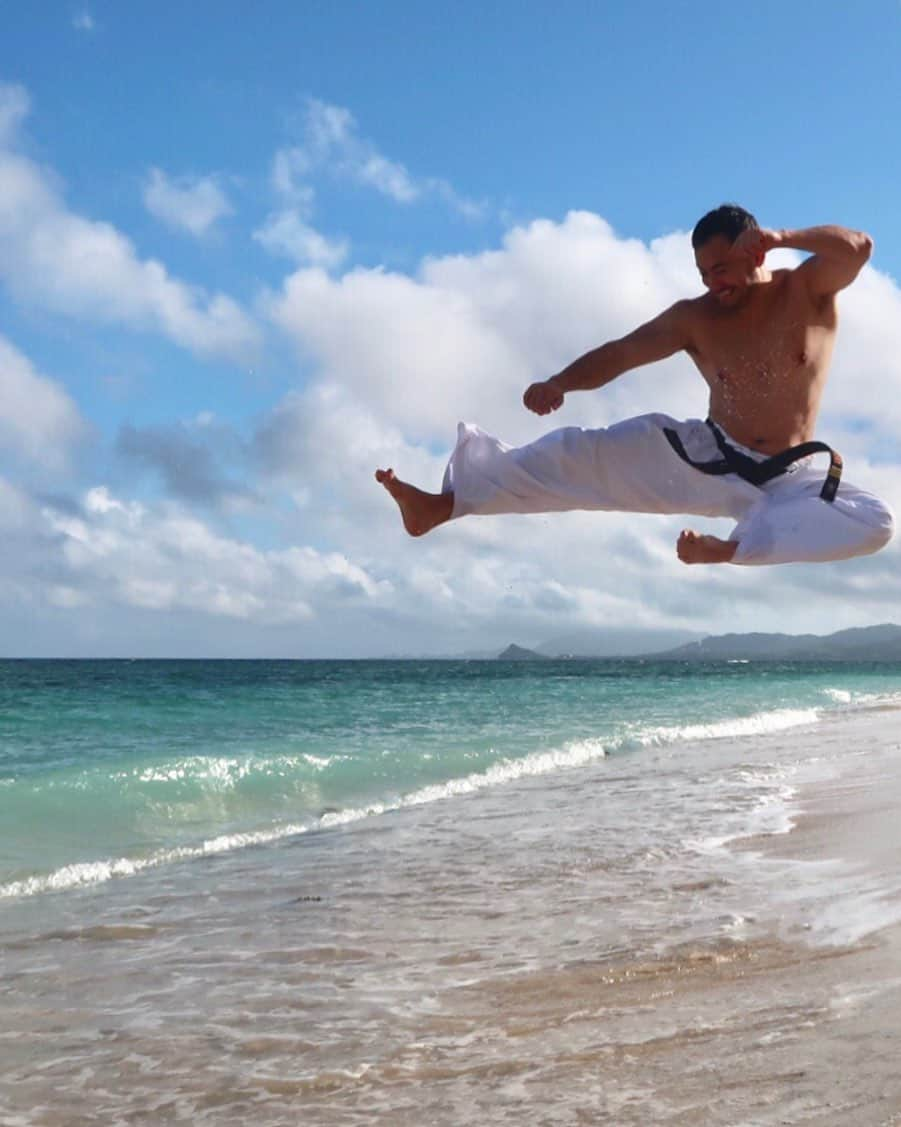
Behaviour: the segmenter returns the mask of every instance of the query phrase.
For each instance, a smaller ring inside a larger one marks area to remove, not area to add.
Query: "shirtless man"
[[[710,388],[709,419],[683,422],[652,414],[596,432],[567,427],[516,451],[463,423],[441,493],[428,493],[397,478],[391,468],[375,474],[398,504],[406,531],[418,537],[454,517],[472,513],[529,512],[590,509],[731,516],[739,522],[729,540],[684,530],[676,543],[678,556],[685,563],[777,563],[840,559],[874,552],[886,544],[894,531],[891,513],[877,498],[840,480],[842,460],[832,452],[831,484],[800,450],[786,456],[784,467],[767,459],[812,440],[837,330],[836,294],[853,282],[871,254],[872,241],[867,234],[831,226],[792,231],[763,230],[745,209],[726,204],[700,219],[691,238],[705,295],[679,302],[623,338],[602,344],[547,380],[529,385],[522,400],[538,416],[557,411],[570,391],[599,389],[625,372],[685,350]],[[776,247],[794,248],[811,255],[794,269],[768,270],[765,255]]]

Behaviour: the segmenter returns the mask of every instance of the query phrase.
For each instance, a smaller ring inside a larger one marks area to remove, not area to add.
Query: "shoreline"
[[[199,1124],[283,1127],[301,1120],[325,1127],[499,1125],[540,1122],[628,1127],[894,1127],[901,1113],[901,889],[893,831],[901,812],[901,760],[894,717],[879,706],[837,712],[806,728],[662,745],[355,823],[71,892],[13,913],[26,927],[2,952],[8,964],[0,1091],[0,1121],[44,1127],[186,1117]],[[713,817],[726,831],[760,824],[771,832],[730,836],[707,848],[689,832]]]
[[[729,845],[736,853],[758,858],[762,864],[778,866],[781,861],[793,863],[800,879],[807,868],[817,877],[817,870],[829,870],[836,893],[842,893],[841,905],[833,911],[820,905],[821,918],[809,928],[824,942],[852,943],[901,923],[901,849],[897,832],[901,819],[901,733],[886,725],[886,713],[901,714],[899,706],[879,703],[821,719],[823,747],[832,755],[825,773],[812,769],[808,778],[800,778],[790,814],[791,827],[787,833],[741,836]],[[846,745],[836,756],[836,746]]]

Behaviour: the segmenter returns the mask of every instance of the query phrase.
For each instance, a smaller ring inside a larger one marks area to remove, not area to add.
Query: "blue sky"
[[[895,439],[901,374],[901,219],[898,215],[901,3],[759,3],[751,10],[708,3],[261,3],[137,3],[3,5],[0,53],[0,524],[8,549],[0,569],[0,650],[6,654],[188,654],[302,656],[455,651],[538,641],[576,625],[819,630],[898,618],[897,550],[851,564],[756,574],[681,570],[671,560],[674,524],[619,517],[464,523],[417,544],[405,540],[368,471],[373,458],[436,484],[458,417],[469,417],[517,442],[541,432],[518,404],[522,386],[697,289],[685,235],[700,214],[724,199],[738,199],[774,228],[837,222],[869,230],[877,242],[871,266],[844,299],[847,314],[822,424],[861,480],[897,503],[901,467]],[[703,411],[703,387],[682,360],[569,402],[560,422],[598,425],[646,410]]]

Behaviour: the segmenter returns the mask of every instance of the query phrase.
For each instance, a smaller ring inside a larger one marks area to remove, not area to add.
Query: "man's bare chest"
[[[701,372],[711,384],[727,382],[736,385],[762,388],[776,380],[781,382],[809,374],[828,361],[833,335],[827,326],[817,323],[789,303],[774,308],[756,309],[742,315],[701,319],[697,325],[692,356]]]
[[[724,333],[713,331],[701,336],[695,359],[705,376],[728,373],[747,381],[778,373],[786,374],[795,368],[804,366],[810,361],[809,334],[806,326],[788,324],[777,327],[771,323],[766,330]]]

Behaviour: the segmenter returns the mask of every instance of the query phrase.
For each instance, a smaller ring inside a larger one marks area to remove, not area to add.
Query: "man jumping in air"
[[[542,416],[559,409],[567,392],[600,388],[625,372],[685,350],[711,389],[708,419],[679,421],[662,414],[647,414],[603,429],[561,428],[521,448],[511,448],[472,425],[461,423],[440,494],[429,493],[397,478],[391,469],[376,471],[376,478],[398,503],[406,532],[419,537],[452,518],[473,514],[532,513],[579,509],[730,517],[738,522],[728,540],[683,530],[676,547],[683,563],[768,564],[838,560],[873,553],[886,545],[893,534],[893,514],[879,499],[841,479],[842,457],[813,436],[837,330],[836,294],[852,283],[871,254],[872,241],[866,234],[831,226],[792,231],[761,230],[752,214],[734,205],[724,205],[702,217],[693,231],[692,246],[706,294],[679,302],[633,332],[590,351],[555,376],[529,386],[523,397],[526,408]],[[777,246],[798,249],[811,255],[796,268],[771,271],[765,267],[766,254]],[[828,470],[813,464],[818,454],[828,454]]]

